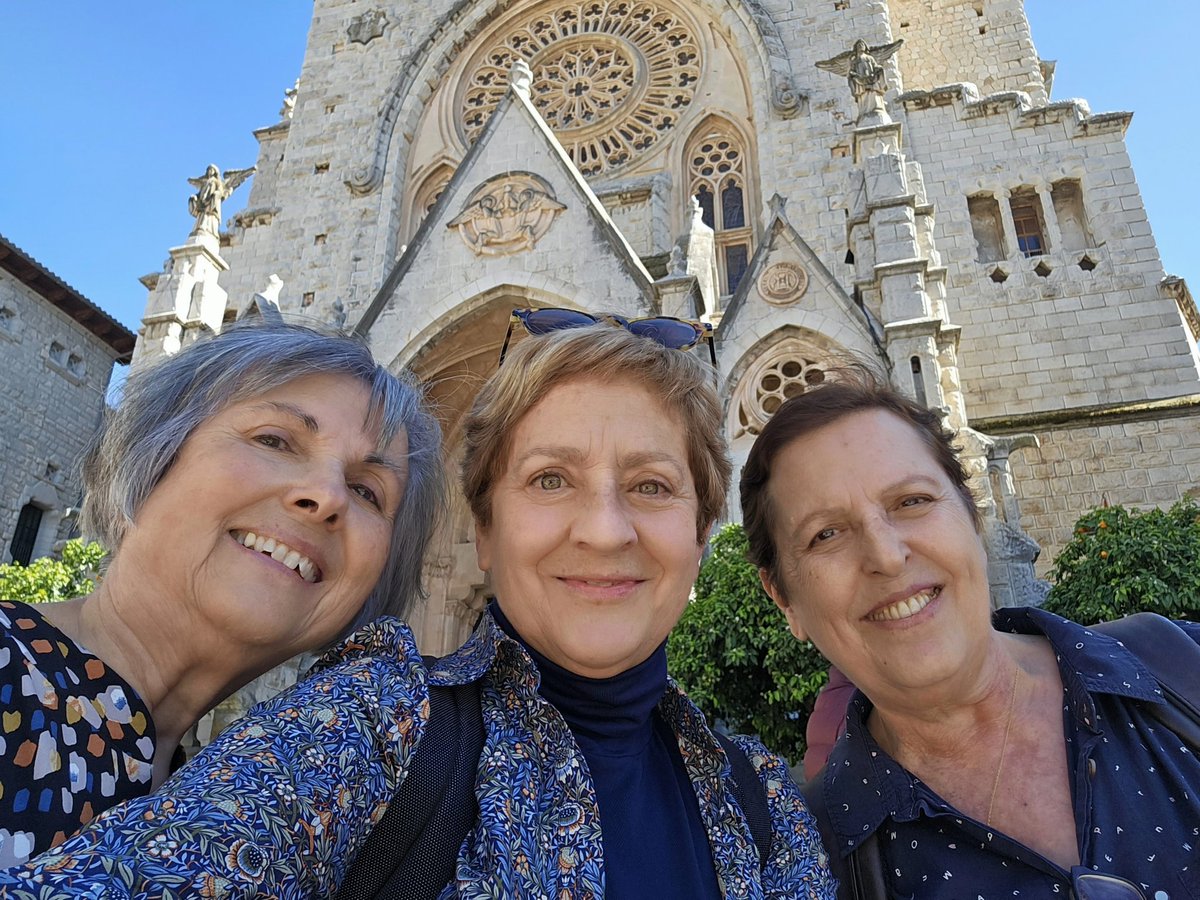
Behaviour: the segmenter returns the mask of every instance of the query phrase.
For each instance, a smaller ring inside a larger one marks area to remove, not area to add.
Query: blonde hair
[[[607,323],[525,338],[510,351],[503,366],[485,383],[465,421],[461,487],[478,524],[490,525],[492,489],[507,467],[513,432],[518,422],[555,387],[576,380],[629,380],[646,388],[663,406],[678,418],[684,430],[689,468],[698,498],[697,541],[703,541],[710,526],[723,512],[732,469],[723,432],[721,404],[713,388],[713,371],[689,353],[670,349]]]

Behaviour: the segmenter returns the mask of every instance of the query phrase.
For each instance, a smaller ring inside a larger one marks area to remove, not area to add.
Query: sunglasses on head
[[[629,319],[615,314],[595,315],[585,312],[563,308],[527,308],[513,310],[500,355],[499,364],[503,364],[515,326],[519,324],[531,335],[543,335],[558,330],[582,327],[603,323],[622,328],[636,335],[648,338],[669,349],[690,350],[703,341],[708,343],[712,367],[717,370],[712,324],[666,316],[659,316]]]

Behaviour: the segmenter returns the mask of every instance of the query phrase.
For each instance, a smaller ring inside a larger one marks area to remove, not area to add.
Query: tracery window
[[[581,172],[589,177],[620,168],[657,143],[674,126],[693,101],[703,64],[695,26],[683,14],[656,0],[589,0],[563,3],[559,1],[538,5],[519,19],[497,30],[466,68],[467,75],[456,104],[462,139],[471,144],[477,137],[507,89],[511,67],[519,58],[527,61],[532,73],[531,99]]]
[[[757,436],[768,421],[785,401],[824,381],[826,364],[818,359],[817,354],[806,351],[798,352],[786,351],[765,357],[746,377],[747,386],[743,391],[738,407],[738,421],[733,438],[746,434]]]
[[[752,240],[751,219],[747,209],[746,150],[743,142],[732,129],[723,123],[710,123],[709,127],[701,129],[688,145],[689,193],[698,199],[705,223],[714,229],[717,259],[721,277],[722,294],[731,294],[736,290],[748,267]]]

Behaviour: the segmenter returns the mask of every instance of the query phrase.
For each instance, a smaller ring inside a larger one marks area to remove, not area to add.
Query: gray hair
[[[424,597],[421,581],[422,563],[443,498],[443,471],[440,455],[440,427],[426,406],[423,390],[411,374],[394,375],[376,363],[364,342],[335,331],[305,325],[261,323],[235,325],[129,377],[119,406],[109,412],[84,453],[82,473],[85,494],[80,526],[114,554],[147,498],[172,465],[186,440],[202,423],[234,403],[263,394],[299,378],[317,374],[346,375],[365,383],[370,393],[367,427],[377,430],[382,447],[403,431],[407,438],[407,481],[393,527],[388,558],[380,579],[352,627],[384,614],[405,617],[415,599]]]

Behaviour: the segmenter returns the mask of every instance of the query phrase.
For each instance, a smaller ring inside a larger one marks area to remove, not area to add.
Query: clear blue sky
[[[275,122],[284,90],[299,76],[312,6],[305,0],[128,0],[118,3],[76,0],[1,0],[0,31],[0,231],[130,328],[138,326],[147,294],[136,278],[160,268],[170,246],[183,242],[193,222],[187,213],[188,177],[200,175],[210,161],[226,169],[254,165],[258,152],[251,130]],[[1199,131],[1192,106],[1195,78],[1186,72],[1192,61],[1179,55],[1200,32],[1200,4],[1193,0],[1153,0],[1142,5],[1112,0],[1026,0],[1039,55],[1058,61],[1054,97],[1085,97],[1094,111],[1134,110],[1127,142],[1167,271],[1184,276],[1200,292],[1200,269],[1191,256],[1193,205],[1200,200],[1200,170],[1193,159]],[[243,206],[250,188],[244,185],[224,208],[225,217]]]

